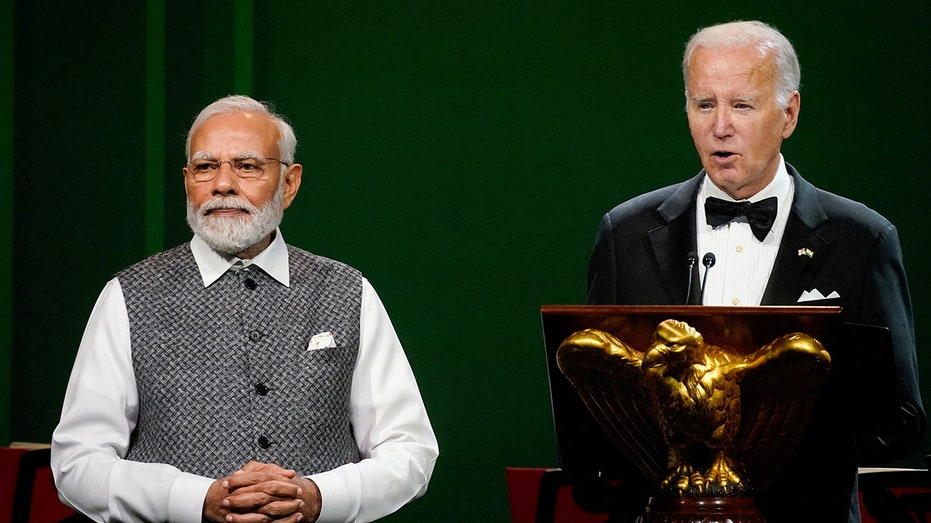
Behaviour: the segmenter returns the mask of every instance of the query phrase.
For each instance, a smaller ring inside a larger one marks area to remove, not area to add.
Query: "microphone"
[[[703,304],[703,299],[708,273],[710,268],[715,265],[716,259],[714,253],[708,252],[703,256],[702,263],[705,267],[705,271],[703,279],[701,286],[700,304]]]
[[[695,251],[691,251],[687,254],[688,276],[688,280],[687,293],[685,302],[685,306],[689,304],[690,294],[691,290],[692,278],[693,269],[697,263],[697,255]]]

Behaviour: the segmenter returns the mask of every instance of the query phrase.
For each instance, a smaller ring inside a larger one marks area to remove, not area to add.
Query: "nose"
[[[719,107],[715,110],[714,121],[714,127],[713,131],[716,138],[725,138],[732,135],[733,131],[730,112],[727,107]]]
[[[212,193],[216,195],[223,195],[236,194],[238,190],[239,177],[234,172],[232,168],[232,163],[224,160],[220,162],[219,167],[215,176],[211,181],[212,185]]]

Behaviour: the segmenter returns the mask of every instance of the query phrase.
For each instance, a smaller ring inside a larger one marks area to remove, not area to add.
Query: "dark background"
[[[356,266],[370,279],[388,308],[417,377],[442,448],[428,495],[392,517],[390,521],[507,521],[508,514],[504,467],[557,465],[539,317],[539,305],[583,303],[587,257],[602,213],[633,195],[689,177],[700,168],[688,133],[679,65],[683,43],[700,26],[736,19],[761,19],[778,27],[794,42],[803,66],[800,126],[782,151],[810,182],[864,202],[898,224],[912,291],[926,402],[931,403],[928,258],[927,167],[931,161],[931,66],[931,3],[926,0],[819,2],[788,0],[768,7],[740,2],[581,1],[355,2],[256,1],[14,2],[0,7],[0,441],[49,441],[85,321],[101,288],[113,273],[151,253],[188,240],[181,172],[184,134],[199,108],[228,93],[242,93],[273,102],[295,127],[305,182],[282,227],[288,242]]]

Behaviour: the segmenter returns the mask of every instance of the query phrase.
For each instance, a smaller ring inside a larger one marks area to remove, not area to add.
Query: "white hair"
[[[279,160],[288,165],[293,164],[297,144],[297,140],[292,128],[283,116],[276,114],[270,104],[257,101],[247,96],[239,95],[231,95],[215,101],[203,109],[195,119],[187,135],[185,150],[186,159],[191,160],[191,145],[192,137],[196,131],[202,125],[211,117],[221,114],[252,112],[267,115],[275,124],[279,131],[278,147],[279,151]]]
[[[786,108],[793,93],[800,89],[800,67],[797,55],[790,41],[775,28],[760,21],[736,21],[702,28],[692,36],[686,45],[682,66],[683,78],[685,86],[686,99],[688,100],[689,67],[693,54],[698,47],[713,49],[729,49],[755,45],[763,58],[770,52],[774,56],[776,69],[775,89],[777,103],[780,109]]]

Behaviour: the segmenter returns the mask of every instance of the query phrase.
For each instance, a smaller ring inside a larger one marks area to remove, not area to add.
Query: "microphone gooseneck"
[[[704,255],[702,259],[702,263],[705,267],[705,270],[701,287],[700,298],[699,303],[703,305],[703,300],[708,274],[710,268],[715,265],[716,259],[714,253],[709,252]]]
[[[696,265],[698,260],[696,251],[690,251],[687,256],[688,274],[688,279],[687,292],[685,302],[687,306],[689,303],[692,284],[692,278],[693,270]]]

